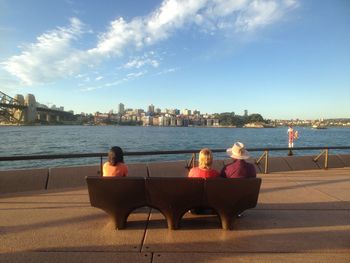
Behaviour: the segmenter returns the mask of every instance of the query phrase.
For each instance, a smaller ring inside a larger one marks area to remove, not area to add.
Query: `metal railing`
[[[321,150],[321,153],[317,156],[313,158],[313,161],[316,162],[324,155],[324,169],[328,169],[329,154],[329,150],[350,150],[350,146],[321,146],[317,147],[298,147],[290,148],[286,147],[258,148],[248,148],[247,150],[250,152],[264,152],[255,162],[258,166],[264,158],[264,173],[267,174],[269,166],[269,153],[272,151],[288,151],[288,155],[293,155],[292,151],[301,150],[299,151],[312,150]],[[5,161],[35,160],[61,159],[84,158],[91,158],[96,157],[100,158],[100,164],[102,168],[103,158],[109,154],[105,153],[96,153],[64,154],[42,155],[27,155],[5,156],[0,156],[0,162]],[[155,151],[133,152],[124,152],[124,156],[137,156],[160,155],[169,155],[188,154],[192,154],[192,158],[188,163],[188,167],[192,167],[195,163],[196,155],[200,150],[200,149],[190,150],[184,150],[162,151]],[[226,152],[226,149],[210,149],[214,153],[219,153]]]

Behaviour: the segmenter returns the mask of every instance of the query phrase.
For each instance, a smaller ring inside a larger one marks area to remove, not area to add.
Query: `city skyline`
[[[0,20],[1,51],[0,58],[0,73],[1,89],[10,95],[32,92],[41,103],[61,105],[75,112],[107,112],[111,109],[117,110],[120,101],[132,108],[146,107],[152,103],[160,108],[196,109],[203,113],[235,112],[240,115],[247,109],[249,113],[258,113],[267,119],[295,119],[346,118],[350,117],[348,102],[350,95],[350,3],[346,1],[318,1],[276,0],[268,1],[246,0],[235,1],[209,0],[188,1],[174,0],[156,1],[84,1],[80,0],[50,1],[35,0],[28,2],[16,0],[1,0],[0,5],[2,12]]]

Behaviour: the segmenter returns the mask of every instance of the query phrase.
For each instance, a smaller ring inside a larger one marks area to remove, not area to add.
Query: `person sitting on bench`
[[[227,154],[232,158],[233,162],[226,165],[225,165],[221,171],[220,175],[221,177],[230,178],[247,178],[256,177],[256,171],[254,165],[245,161],[245,160],[250,158],[248,151],[245,148],[244,144],[240,142],[236,142],[232,147],[232,148],[227,149]]]
[[[190,171],[188,175],[188,177],[192,177],[192,178],[196,177],[203,178],[214,178],[219,177],[219,172],[214,169],[211,168],[211,167],[213,160],[212,153],[209,148],[205,148],[200,151],[199,156],[199,166],[197,167],[193,167]],[[215,214],[215,213],[212,209],[204,208],[198,208],[194,209],[191,209],[189,212],[193,214],[203,214],[201,215]]]
[[[103,177],[119,176],[124,177],[122,176],[127,176],[128,172],[128,167],[124,163],[124,155],[123,151],[120,147],[116,146],[114,146],[109,150],[108,155],[108,161],[104,163],[103,168]]]
[[[213,160],[211,149],[205,148],[199,152],[199,166],[197,167],[193,167],[189,172],[188,177],[213,178],[218,177],[219,177],[219,172],[214,169],[211,168],[211,167]]]

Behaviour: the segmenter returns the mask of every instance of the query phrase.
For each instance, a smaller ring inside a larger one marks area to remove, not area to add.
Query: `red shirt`
[[[192,177],[207,178],[214,178],[219,176],[219,172],[213,169],[202,169],[198,167],[195,167],[191,169],[188,175],[188,177]]]
[[[249,163],[244,160],[239,160],[233,159],[233,163],[231,163],[227,165],[225,165],[221,172],[221,176],[223,177],[230,178],[243,178],[256,177],[256,172],[255,167],[253,164]]]

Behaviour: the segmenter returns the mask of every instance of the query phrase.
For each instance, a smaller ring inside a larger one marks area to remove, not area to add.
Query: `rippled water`
[[[110,146],[119,145],[126,151],[153,151],[199,149],[205,147],[216,149],[228,148],[236,141],[244,142],[248,148],[277,147],[287,147],[287,127],[267,129],[221,128],[168,127],[139,127],[115,126],[0,126],[0,156],[6,156],[40,154],[58,154],[107,152]],[[300,139],[295,142],[295,146],[350,146],[350,128],[331,128],[319,130],[297,127]],[[0,162],[0,169],[31,167],[49,167],[65,165],[86,164],[99,164],[99,158],[87,158],[85,159],[69,159],[30,161]],[[166,160],[189,159],[191,155],[169,155],[167,156],[126,157],[127,162]],[[318,154],[320,151],[296,151],[297,155]],[[286,155],[286,152],[272,152],[271,155]],[[259,156],[262,152],[253,152],[252,156]],[[225,154],[216,154],[215,158],[222,158]],[[331,153],[345,152],[349,154],[349,151],[340,150]]]

